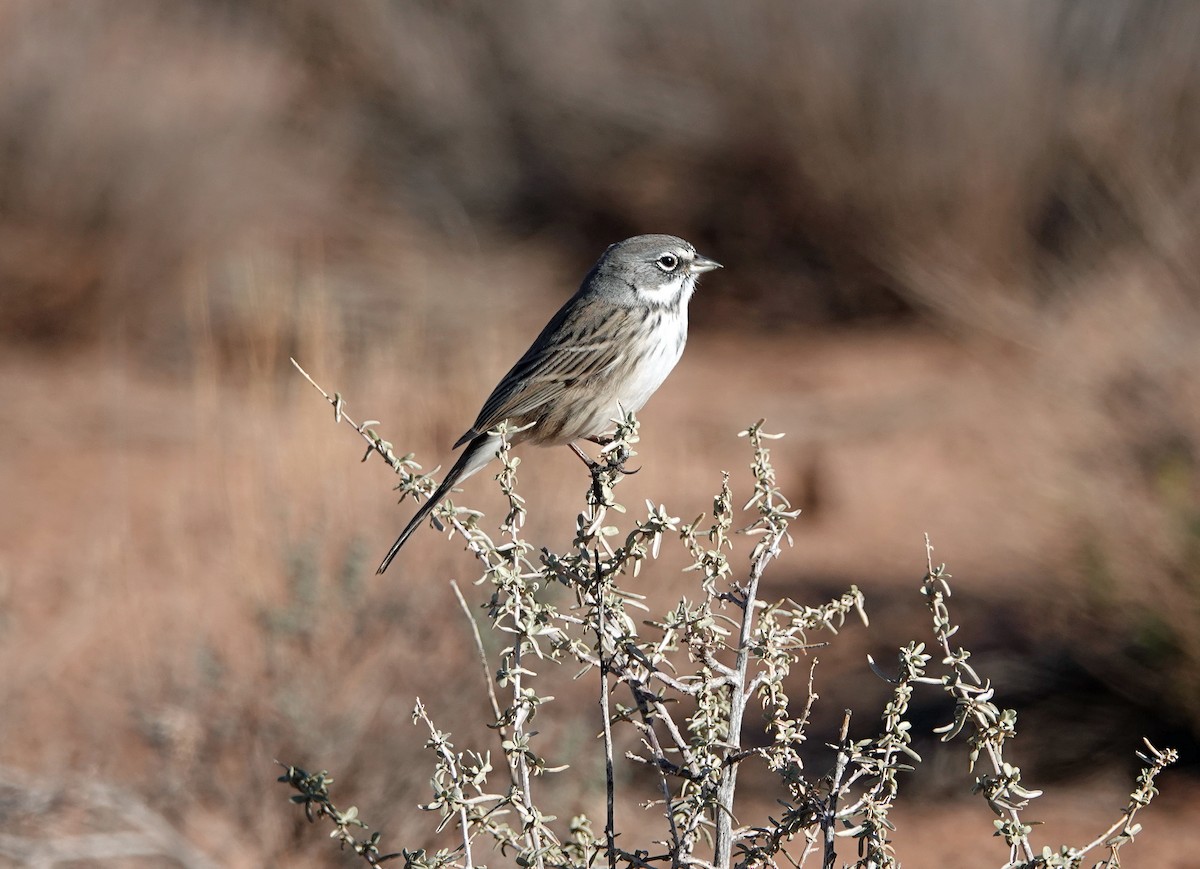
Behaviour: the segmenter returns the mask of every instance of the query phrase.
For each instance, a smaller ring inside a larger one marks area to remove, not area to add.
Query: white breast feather
[[[651,396],[662,384],[680,359],[684,348],[687,329],[687,317],[686,306],[682,306],[676,314],[664,314],[664,321],[659,325],[658,338],[650,351],[644,355],[626,380],[618,385],[617,400],[624,411],[637,411],[644,407]],[[620,412],[614,407],[614,417]]]

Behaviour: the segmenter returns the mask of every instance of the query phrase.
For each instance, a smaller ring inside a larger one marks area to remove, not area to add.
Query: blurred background
[[[484,397],[609,243],[639,232],[673,232],[725,264],[694,297],[688,353],[642,415],[641,474],[623,482],[624,503],[662,502],[685,520],[708,509],[724,468],[744,496],[750,452],[735,433],[760,417],[789,436],[773,448],[784,488],[804,511],[765,595],[816,604],[855,582],[866,592],[872,629],[851,628],[821,656],[811,772],[847,705],[863,735],[874,733],[886,687],[864,664],[930,632],[919,587],[926,531],[953,575],[961,641],[1021,719],[1009,759],[1049,795],[1034,805],[1038,846],[1091,841],[1124,807],[1142,734],[1184,750],[1127,858],[1129,865],[1194,866],[1200,664],[1200,5],[1188,2],[911,2],[331,3],[309,0],[54,3],[2,0],[0,7],[0,487],[0,823],[8,864],[32,841],[71,847],[76,834],[133,829],[161,848],[103,865],[342,866],[352,862],[288,805],[272,759],[336,771],[338,804],[355,804],[394,848],[438,845],[424,802],[432,765],[408,716],[418,694],[460,747],[493,748],[467,628],[447,582],[456,577],[472,604],[485,601],[470,555],[422,531],[385,578],[372,571],[412,508],[396,506],[391,477],[288,364],[289,355],[428,469],[444,463]],[[1007,858],[982,799],[970,798],[964,748],[927,741],[952,712],[934,691],[915,703],[926,765],[905,780],[895,842],[905,866],[998,866]],[[532,509],[526,537],[549,547],[568,543],[587,482],[569,450],[526,451],[520,479]],[[694,589],[676,550],[632,585],[660,610]],[[561,757],[585,755],[597,722],[586,699],[544,730]],[[559,816],[602,810],[602,770],[559,786]],[[746,812],[773,799],[766,780],[742,773]],[[501,502],[482,473],[462,498],[491,511]]]

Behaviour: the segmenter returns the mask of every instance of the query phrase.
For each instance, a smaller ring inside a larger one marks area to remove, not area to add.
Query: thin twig
[[[989,739],[983,744],[995,774],[999,777],[1005,776],[1005,763],[999,747]],[[1023,822],[1018,808],[992,800],[991,803],[995,811],[1001,812],[1018,828],[1027,828]],[[1014,852],[1019,851],[1025,862],[1033,862],[1035,855],[1032,844],[1027,835],[1022,834],[1013,845]],[[938,630],[937,637],[946,662],[955,661],[957,657],[950,647],[949,638],[953,631]],[[951,692],[960,700],[971,700],[970,694],[961,684],[961,678],[964,674],[962,665],[953,664],[955,675],[960,681],[950,686]],[[929,535],[925,534],[928,576],[931,580],[939,575],[933,564],[933,548]],[[982,733],[988,730],[990,723],[984,715],[972,706],[971,716],[975,726]]]
[[[471,826],[465,802],[460,801],[458,806],[459,824],[463,841],[464,869],[473,869],[473,860],[471,848]],[[441,755],[453,780],[458,781],[460,777],[456,758],[445,742],[435,739],[436,749]],[[418,698],[417,703],[418,715],[428,727],[432,736],[437,736],[437,731],[432,721],[425,712]]]
[[[451,580],[450,584],[460,606],[470,625],[479,659],[494,718],[497,723],[496,728],[502,740],[506,735],[506,729],[501,721],[501,712],[490,671],[478,624],[458,586],[456,581]]]
[[[291,363],[299,372],[326,400],[335,409],[335,422],[347,422],[369,445],[370,449],[378,453],[395,472],[408,480],[415,480],[419,477],[410,468],[417,467],[411,461],[411,457],[397,457],[393,451],[391,445],[369,427],[379,423],[375,420],[366,420],[361,423],[355,423],[345,411],[345,404],[340,393],[329,394],[306,372],[294,358],[290,358]],[[369,450],[364,459],[371,454]],[[430,492],[434,488],[430,485]]]
[[[823,869],[833,869],[836,860],[835,841],[836,832],[834,828],[838,814],[837,806],[838,800],[845,788],[842,781],[850,755],[854,749],[848,743],[848,733],[852,710],[846,709],[839,737],[839,748],[837,753],[834,772],[830,785],[827,803],[820,819],[820,825],[824,844]]]
[[[605,625],[603,592],[601,592],[597,608],[599,624],[597,630],[598,641],[601,647],[600,662],[600,703],[602,714],[606,777],[606,847],[610,869],[616,869],[615,826],[615,777],[613,757],[613,742],[609,696],[609,658],[603,652]]]
[[[609,638],[606,614],[608,577],[602,567],[598,548],[592,550],[593,558],[592,591],[595,597],[597,650],[602,727],[605,763],[606,803],[606,819],[605,828],[606,850],[609,869],[616,869],[615,820],[615,776],[609,693],[609,677],[614,653],[606,652],[606,646],[612,645]],[[604,490],[602,476],[606,470],[606,465],[597,463],[591,467],[592,481],[591,513],[588,525],[592,528],[599,528],[606,512],[603,495]]]
[[[672,846],[672,867],[680,866],[680,856],[683,848],[683,844],[674,815],[674,809],[670,785],[666,770],[660,764],[659,768],[660,784],[663,794]],[[639,709],[643,717],[643,725],[647,743],[653,756],[662,763],[666,761],[666,757],[652,723],[648,708],[643,701],[638,701]]]
[[[736,661],[732,678],[729,702],[727,743],[735,751],[741,747],[741,729],[748,699],[746,679],[750,655],[750,641],[753,629],[759,583],[768,562],[779,553],[779,536],[763,548],[751,569],[742,606],[743,612],[738,640]],[[722,771],[717,800],[716,835],[714,846],[714,862],[721,867],[728,867],[732,856],[732,836],[733,804],[739,763],[729,761]]]
[[[524,727],[528,711],[524,698],[522,661],[523,655],[524,637],[517,633],[513,645],[512,688],[512,703],[515,711],[513,726],[513,742],[517,744],[515,755],[522,801],[529,819],[536,817],[536,809],[532,797],[528,764],[525,750],[520,747],[524,741]],[[526,823],[525,832],[527,843],[533,853],[538,869],[544,869],[544,857],[538,823]],[[513,622],[519,625],[522,621],[521,597],[514,596]]]

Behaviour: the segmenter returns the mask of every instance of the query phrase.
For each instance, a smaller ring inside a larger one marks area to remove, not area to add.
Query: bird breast
[[[616,380],[615,401],[627,412],[640,410],[668,376],[680,359],[686,342],[687,332],[686,308],[656,310],[650,315],[649,330],[650,340],[633,344],[641,344],[639,348],[631,347],[631,370],[627,376]]]

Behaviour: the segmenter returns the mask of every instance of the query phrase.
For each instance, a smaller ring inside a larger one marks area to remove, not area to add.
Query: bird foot
[[[568,444],[593,475],[599,470],[612,470],[626,476],[633,475],[639,472],[642,468],[627,469],[623,461],[615,464],[611,461],[601,462],[595,461],[573,442]],[[612,442],[614,438],[601,436],[587,438],[590,442],[601,443],[600,438],[604,438],[604,446]]]

